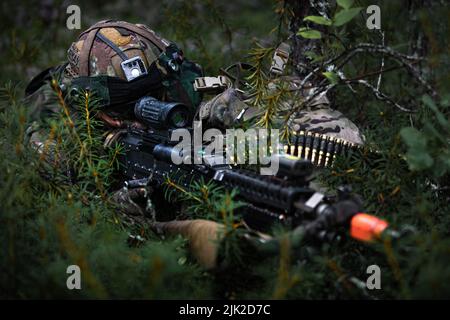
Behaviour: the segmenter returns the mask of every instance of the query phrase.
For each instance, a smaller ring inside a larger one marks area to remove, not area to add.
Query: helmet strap
[[[102,34],[100,33],[102,32],[98,32],[96,35],[96,37],[102,41],[114,50],[120,57],[123,61],[127,60],[128,58],[122,50],[111,41]]]

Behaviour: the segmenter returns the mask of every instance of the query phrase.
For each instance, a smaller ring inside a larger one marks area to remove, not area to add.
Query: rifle
[[[207,182],[212,181],[230,191],[236,189],[240,200],[246,204],[242,209],[243,220],[252,229],[265,232],[270,230],[275,224],[281,224],[293,229],[292,235],[323,241],[332,238],[341,230],[350,229],[351,237],[364,241],[372,241],[390,233],[387,222],[363,213],[361,199],[346,186],[338,188],[336,195],[327,195],[310,188],[310,178],[314,168],[311,162],[291,155],[280,155],[279,160],[279,170],[275,176],[263,176],[251,170],[238,168],[217,161],[221,154],[208,157],[202,164],[173,164],[171,154],[179,152],[171,138],[172,130],[188,127],[190,113],[186,106],[176,103],[164,103],[150,97],[145,97],[136,103],[134,111],[137,118],[149,127],[143,129],[130,126],[120,139],[125,151],[120,158],[126,188],[150,186],[154,189],[161,189],[168,178],[187,189],[192,183],[200,181]]]

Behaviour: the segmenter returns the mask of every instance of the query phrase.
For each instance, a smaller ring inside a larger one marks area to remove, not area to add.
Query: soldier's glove
[[[212,128],[224,129],[229,128],[241,120],[243,114],[248,107],[240,98],[239,93],[234,88],[230,88],[200,106],[199,115],[199,119],[208,127]]]
[[[125,187],[113,193],[111,200],[118,205],[123,212],[128,215],[145,215],[145,207],[141,206],[136,202],[143,202],[142,200],[147,199],[148,193],[145,187],[129,189]]]

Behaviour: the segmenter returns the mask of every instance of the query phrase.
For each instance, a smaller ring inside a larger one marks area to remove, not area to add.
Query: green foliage
[[[308,16],[303,19],[305,21],[310,21],[316,24],[330,26],[332,25],[332,21],[331,21],[327,18],[320,16]]]
[[[337,84],[339,81],[339,76],[334,72],[329,71],[321,73],[328,79],[331,84]]]
[[[425,136],[420,133],[417,129],[410,127],[406,127],[401,130],[401,135],[410,150],[407,155],[408,162],[411,170],[423,170],[432,167],[434,161],[428,153],[427,148],[427,140]]]
[[[161,9],[164,16],[164,22],[161,26],[165,32],[166,37],[178,42],[185,51],[187,56],[202,65],[208,74],[217,74],[219,69],[240,60],[252,44],[251,36],[264,36],[268,34],[272,26],[264,23],[266,19],[276,18],[270,10],[271,2],[266,0],[262,3],[245,2],[233,3],[223,3],[219,1],[201,0],[192,1],[165,1]],[[258,6],[267,6],[267,10],[258,10]],[[244,19],[235,19],[243,16],[247,17]],[[246,37],[240,37],[243,33]]]
[[[346,10],[350,9],[353,4],[354,0],[338,0],[336,1],[339,6]]]
[[[199,181],[194,181],[190,184],[188,189],[179,185],[169,177],[165,183],[165,196],[167,201],[172,202],[182,202],[187,206],[185,210],[187,216],[194,219],[199,218],[222,222],[226,225],[230,223],[236,223],[239,217],[234,215],[235,210],[243,205],[239,201],[235,200],[236,190],[228,192],[222,187],[217,185],[212,181],[206,182],[202,179]],[[229,217],[230,221],[226,221]]]
[[[117,149],[110,153],[103,153],[97,122],[94,118],[96,101],[90,93],[84,93],[74,105],[81,110],[79,119],[65,106],[65,101],[61,100],[61,113],[53,120],[50,134],[57,143],[51,146],[50,139],[39,155],[23,144],[29,111],[17,100],[10,85],[2,90],[7,99],[0,116],[2,138],[0,144],[2,159],[0,166],[0,192],[1,257],[0,261],[2,298],[170,298],[206,297],[207,291],[196,288],[206,288],[207,284],[198,285],[206,280],[200,269],[191,263],[179,264],[186,259],[185,241],[181,239],[163,242],[156,239],[134,248],[127,243],[130,230],[125,229],[120,222],[113,206],[108,203],[107,189],[109,185]],[[66,268],[74,263],[82,268],[82,291],[69,291],[66,286]],[[45,151],[51,148],[57,149],[68,161],[49,157]],[[62,163],[72,168],[73,175],[69,180],[65,170],[55,170]],[[52,184],[48,180],[48,172],[52,173]],[[55,87],[55,94],[60,95],[59,88]],[[76,184],[70,184],[72,179],[76,180]],[[180,286],[186,289],[181,292]]]
[[[360,12],[362,8],[358,7],[359,8],[344,8],[346,9],[340,11],[334,16],[332,24],[337,27],[339,27],[349,22]]]
[[[310,39],[321,39],[322,36],[320,32],[316,30],[305,28],[300,28],[296,35],[299,35],[303,37],[303,38]]]
[[[399,131],[408,149],[406,156],[410,169],[414,171],[425,171],[434,177],[441,177],[450,171],[450,150],[449,146],[450,142],[450,122],[444,113],[440,111],[432,99],[428,96],[424,96],[422,100],[425,108],[429,108],[432,117],[423,119],[422,122],[423,129],[420,131],[412,127],[406,127]]]
[[[303,21],[316,23],[314,24],[330,27],[340,27],[348,23],[356,17],[360,12],[364,8],[358,7],[352,8],[353,0],[341,0],[336,2],[341,9],[335,13],[331,20],[325,17],[321,16],[308,16],[303,19]],[[322,37],[320,31],[304,27],[301,27],[297,33],[299,35],[307,39],[321,39]]]

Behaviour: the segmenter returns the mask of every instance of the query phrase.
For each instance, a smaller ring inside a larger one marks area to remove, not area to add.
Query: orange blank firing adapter
[[[387,222],[376,217],[365,213],[358,213],[352,218],[351,223],[350,233],[351,237],[361,241],[369,242],[380,239],[382,233],[388,226]]]

